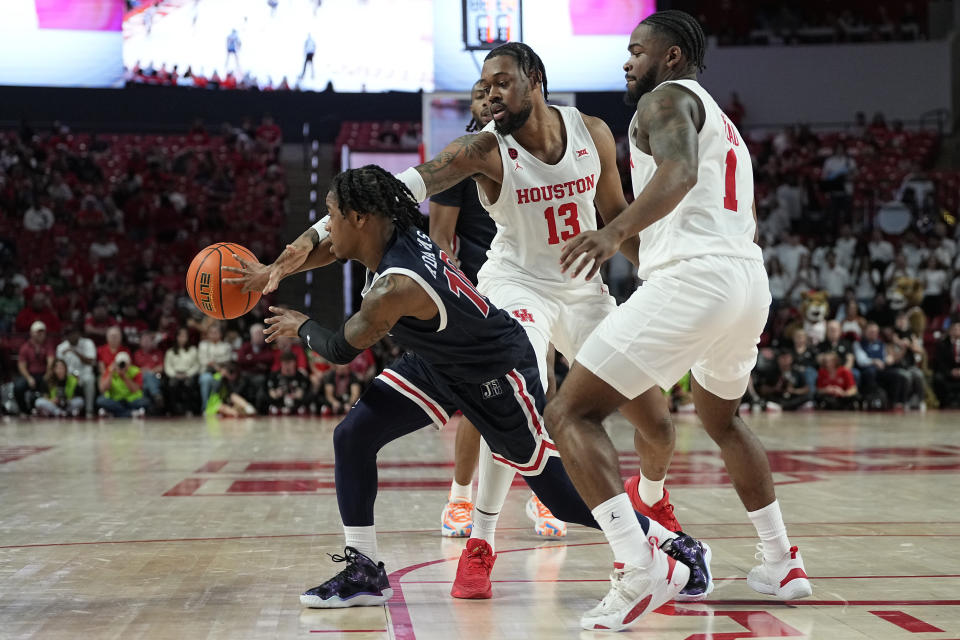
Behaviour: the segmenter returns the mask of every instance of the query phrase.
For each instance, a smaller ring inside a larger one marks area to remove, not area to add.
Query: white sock
[[[603,531],[612,549],[616,562],[638,567],[648,567],[653,563],[653,557],[650,551],[651,547],[636,516],[626,493],[621,493],[595,507],[591,512]]]
[[[764,560],[770,562],[780,561],[789,551],[790,545],[778,501],[776,500],[764,508],[747,513],[753,523],[761,540]]]
[[[496,527],[499,517],[499,513],[493,514],[488,514],[475,509],[473,515],[473,526],[470,539],[480,539],[485,541],[491,546],[491,551],[495,553],[495,535]]]
[[[676,533],[669,530],[659,523],[653,520],[648,518],[649,524],[647,534],[648,542],[651,538],[656,540],[655,546],[659,547],[668,540],[679,537]]]
[[[471,502],[472,496],[472,483],[468,483],[467,485],[461,485],[457,483],[455,478],[452,483],[448,501],[451,502]]]
[[[641,500],[648,506],[652,506],[661,500],[664,496],[663,487],[664,489],[665,478],[658,481],[653,481],[646,478],[641,475],[638,485],[638,493]]]
[[[493,461],[492,454],[485,440],[481,440],[477,494],[473,516],[473,528],[470,539],[477,538],[484,540],[491,546],[491,550],[495,550],[495,530],[497,522],[511,484],[515,475],[515,471]]]
[[[349,546],[354,548],[375,562],[379,562],[376,536],[375,525],[369,526],[360,526],[352,527],[344,526],[345,546]]]

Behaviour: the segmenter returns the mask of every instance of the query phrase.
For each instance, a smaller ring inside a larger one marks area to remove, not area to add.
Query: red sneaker
[[[674,532],[679,532],[683,529],[674,514],[674,507],[670,503],[668,490],[664,489],[664,497],[652,506],[647,505],[639,498],[638,487],[641,476],[637,475],[629,477],[624,485],[627,494],[634,509],[641,514],[658,522],[667,529]]]
[[[451,591],[451,595],[456,598],[471,599],[490,599],[492,595],[490,576],[496,557],[488,543],[480,538],[468,540],[466,548],[462,553],[458,565],[455,579]]]

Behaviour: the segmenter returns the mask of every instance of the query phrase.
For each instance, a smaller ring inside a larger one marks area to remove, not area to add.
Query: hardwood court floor
[[[529,492],[519,485],[511,491],[501,522],[492,601],[455,601],[447,595],[463,541],[441,539],[437,519],[450,482],[453,433],[425,430],[388,446],[381,454],[381,492],[377,507],[380,547],[396,594],[389,606],[325,611],[302,609],[297,594],[331,576],[337,568],[325,554],[343,551],[333,481],[330,420],[262,418],[242,421],[162,420],[0,422],[0,638],[290,638],[409,639],[603,637],[578,630],[578,616],[605,593],[612,558],[600,533],[574,526],[562,541],[537,538],[522,511]],[[922,414],[817,414],[753,416],[749,420],[768,448],[792,542],[799,545],[815,588],[812,598],[787,605],[752,592],[743,578],[754,562],[755,533],[727,480],[715,449],[690,417],[678,417],[678,448],[668,485],[684,529],[712,544],[717,589],[706,603],[666,605],[625,636],[659,640],[769,638],[956,640],[960,637],[960,413],[953,412]],[[629,426],[616,421],[610,426],[628,474],[637,468]]]

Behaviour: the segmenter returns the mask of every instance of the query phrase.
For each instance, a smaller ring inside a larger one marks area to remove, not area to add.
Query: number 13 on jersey
[[[544,212],[544,217],[546,221],[548,230],[548,244],[554,245],[572,238],[579,234],[581,230],[578,217],[578,209],[576,203],[566,203],[559,205],[556,210],[553,206],[547,208]],[[558,232],[558,219],[562,222],[563,226]]]

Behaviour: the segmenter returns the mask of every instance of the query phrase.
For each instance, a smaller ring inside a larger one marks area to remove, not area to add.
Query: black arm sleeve
[[[298,328],[298,334],[304,346],[314,351],[322,356],[327,360],[335,364],[348,364],[358,355],[365,349],[358,349],[349,344],[345,337],[343,325],[334,333],[322,326],[314,320],[308,319]]]

